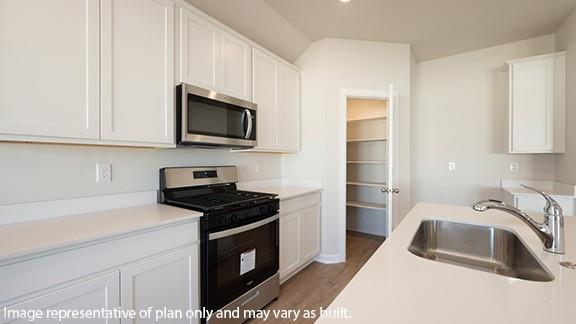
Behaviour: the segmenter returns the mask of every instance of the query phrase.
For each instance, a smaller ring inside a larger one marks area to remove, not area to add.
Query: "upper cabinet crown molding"
[[[561,153],[565,151],[565,98],[566,76],[565,52],[560,52],[521,59],[508,61],[509,85],[509,153]]]

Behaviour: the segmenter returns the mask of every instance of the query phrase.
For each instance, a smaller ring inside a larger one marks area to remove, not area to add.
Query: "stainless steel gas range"
[[[238,190],[236,186],[237,179],[236,168],[232,166],[222,167],[190,167],[164,168],[160,170],[161,202],[168,204],[203,212],[200,225],[201,237],[201,290],[200,294],[201,306],[214,311],[221,309],[240,309],[240,315],[246,309],[260,309],[278,297],[279,291],[279,201],[275,194],[244,191]],[[209,323],[242,323],[245,319],[211,319]]]

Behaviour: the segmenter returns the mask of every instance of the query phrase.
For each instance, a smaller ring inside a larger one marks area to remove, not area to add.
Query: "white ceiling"
[[[403,43],[412,44],[414,53],[418,62],[515,41],[554,33],[576,5],[576,0],[352,0],[345,4],[337,0],[186,0],[233,28],[290,61],[294,61],[307,47],[313,41],[328,37]]]

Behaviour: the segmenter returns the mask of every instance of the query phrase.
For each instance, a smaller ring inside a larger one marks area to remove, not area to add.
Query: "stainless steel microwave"
[[[176,87],[176,114],[177,118],[176,131],[177,144],[207,147],[251,148],[256,146],[256,104],[236,98],[186,84],[181,84]]]

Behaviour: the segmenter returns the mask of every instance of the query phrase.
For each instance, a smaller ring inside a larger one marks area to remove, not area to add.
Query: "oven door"
[[[217,310],[276,274],[279,267],[279,217],[277,213],[269,217],[243,226],[208,234],[207,259],[207,296],[206,305],[208,309]]]
[[[179,144],[214,145],[234,147],[256,147],[256,104],[220,94],[207,90],[184,84],[181,85],[178,105],[180,106],[180,133]]]

